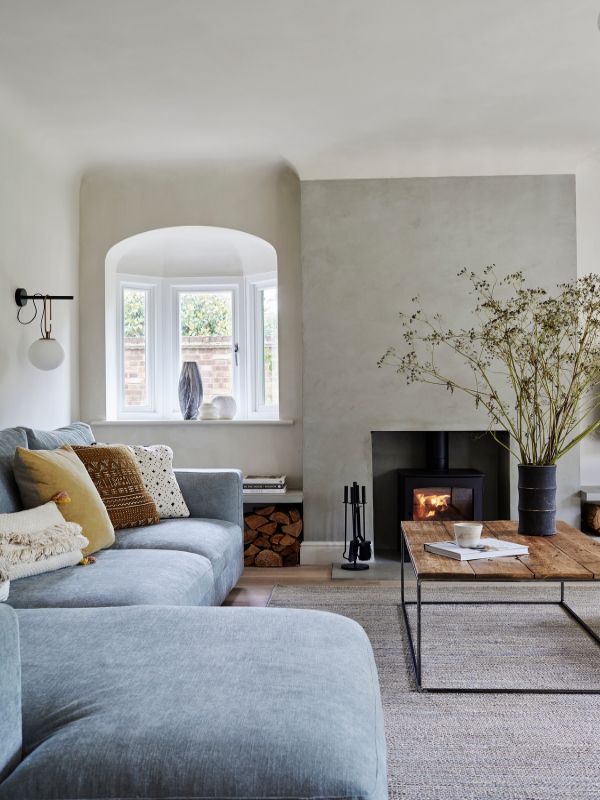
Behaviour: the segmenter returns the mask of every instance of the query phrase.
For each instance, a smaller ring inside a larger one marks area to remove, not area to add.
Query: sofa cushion
[[[377,675],[369,641],[360,627],[349,619],[321,612],[277,609],[120,608],[19,611],[24,709],[24,759],[0,789],[0,800],[164,798],[369,798],[380,800],[387,797],[384,736]]]
[[[70,447],[66,444],[63,448],[51,451],[35,451],[22,448],[17,449],[14,461],[14,471],[23,503],[26,508],[32,508],[45,503],[65,491],[70,501],[59,503],[59,510],[66,520],[80,525],[84,536],[88,539],[89,545],[83,550],[86,555],[111,545],[114,540],[114,529],[102,500],[84,465]]]
[[[0,513],[11,513],[22,509],[22,504],[13,471],[13,463],[16,447],[27,447],[27,437],[24,428],[9,428],[0,431]]]
[[[128,447],[119,445],[95,445],[93,446],[74,446],[73,449],[84,465],[98,492],[107,510],[113,526],[117,529],[157,524],[161,521],[155,503],[145,486],[139,466]]]
[[[236,525],[225,521],[193,518],[162,520],[158,526],[133,528],[116,532],[113,548],[120,549],[143,549],[180,550],[201,555],[210,560],[213,570],[215,582],[215,603],[220,604],[237,582],[243,569],[243,541],[241,529]]]
[[[139,550],[123,551],[108,550],[98,553],[96,563],[88,566],[76,566],[12,581],[8,602],[15,608],[38,608],[116,606],[157,604],[172,605],[211,605],[214,601],[214,580],[210,562],[201,556],[189,553]]]
[[[10,607],[4,604],[0,604],[0,702],[1,706],[0,715],[0,782],[14,769],[21,756],[22,734],[21,705],[21,674],[18,623],[16,614]]]
[[[156,505],[161,518],[182,518],[189,517],[190,513],[183,496],[173,470],[173,451],[168,445],[156,445],[146,446],[130,445],[129,449],[132,453],[140,469],[144,483]]]
[[[27,444],[22,446],[27,446],[33,450],[48,450],[57,449],[67,444],[72,445],[92,445],[95,441],[94,435],[91,428],[88,424],[81,422],[74,422],[69,425],[50,431],[31,429],[33,428],[22,428],[21,430],[25,431],[27,439]]]

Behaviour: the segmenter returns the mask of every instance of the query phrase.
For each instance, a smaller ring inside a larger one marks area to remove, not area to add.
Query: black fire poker
[[[345,525],[344,529],[345,545],[343,557],[348,563],[340,565],[343,570],[368,570],[370,565],[358,562],[370,561],[372,553],[371,542],[365,539],[366,528],[365,523],[366,487],[360,486],[355,482],[350,486],[344,486]],[[352,537],[348,544],[348,507],[350,507],[352,523]]]

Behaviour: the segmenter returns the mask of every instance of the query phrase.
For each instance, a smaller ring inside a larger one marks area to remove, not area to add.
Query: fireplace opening
[[[483,518],[484,472],[470,468],[449,468],[449,457],[448,433],[443,431],[426,432],[425,441],[425,455],[426,465],[424,469],[398,469],[400,509],[400,520],[425,520],[429,521],[444,520],[464,521]]]
[[[438,488],[430,487],[419,487],[413,489],[413,499],[412,520],[472,520],[474,515],[473,488],[447,487]]]
[[[454,430],[450,432],[415,430],[372,431],[373,501],[373,526],[375,556],[397,558],[400,550],[400,521],[413,519],[457,521],[509,519],[510,514],[510,465],[508,452],[498,444],[498,439],[509,444],[508,434],[500,429],[491,433],[484,430]],[[430,495],[438,496],[434,501]]]

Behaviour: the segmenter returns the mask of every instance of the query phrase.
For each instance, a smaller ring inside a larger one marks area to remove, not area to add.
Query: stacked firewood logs
[[[296,566],[299,562],[300,544],[302,540],[302,534],[303,524],[300,512],[296,509],[281,510],[274,505],[254,510],[244,515],[244,566],[274,567],[289,566]]]
[[[582,517],[587,529],[596,534],[600,533],[600,505],[595,503],[584,504]]]

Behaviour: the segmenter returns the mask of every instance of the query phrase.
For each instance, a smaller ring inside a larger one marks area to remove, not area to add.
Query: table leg
[[[417,636],[416,659],[416,677],[418,686],[421,687],[422,677],[421,673],[422,669],[421,644],[421,582],[419,578],[417,581]]]

